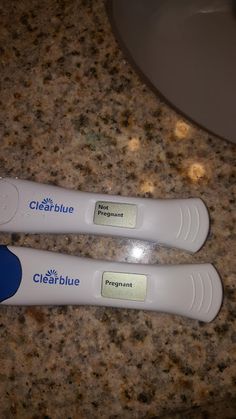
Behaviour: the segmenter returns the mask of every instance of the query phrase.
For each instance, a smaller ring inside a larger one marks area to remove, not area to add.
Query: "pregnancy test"
[[[220,277],[212,264],[201,264],[161,266],[123,263],[94,260],[44,251],[18,247],[0,246],[0,304],[19,305],[91,305],[150,310],[158,311],[180,315],[206,322],[212,321],[219,311],[222,301],[222,287]]]
[[[125,197],[75,191],[49,185],[41,184],[35,182],[16,179],[0,179],[0,231],[5,232],[40,233],[81,233],[120,236],[156,242],[169,247],[174,247],[193,252],[199,250],[206,240],[209,228],[209,216],[205,205],[200,198],[178,199],[154,199]]]

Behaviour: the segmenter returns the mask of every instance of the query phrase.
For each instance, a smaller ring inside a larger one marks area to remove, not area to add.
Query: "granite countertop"
[[[211,220],[210,235],[204,247],[195,255],[141,241],[81,235],[43,235],[1,234],[1,243],[19,245],[100,259],[158,264],[212,262],[220,272],[224,286],[224,302],[221,312],[212,323],[206,324],[177,316],[141,311],[91,307],[16,307],[0,306],[1,366],[0,376],[1,418],[122,418],[235,418],[236,381],[235,274],[235,164],[236,150],[235,145],[220,140],[186,121],[146,87],[126,61],[113,36],[102,0],[41,1],[33,0],[11,1],[3,0],[0,5],[1,26],[0,30],[1,76],[1,122],[0,175],[38,181],[84,191],[154,198],[202,197],[209,209]]]

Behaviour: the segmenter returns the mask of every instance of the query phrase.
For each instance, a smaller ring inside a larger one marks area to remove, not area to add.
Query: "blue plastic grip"
[[[1,302],[13,296],[17,291],[20,285],[22,278],[22,269],[20,261],[17,256],[10,251],[6,246],[1,245],[0,248],[0,302]]]

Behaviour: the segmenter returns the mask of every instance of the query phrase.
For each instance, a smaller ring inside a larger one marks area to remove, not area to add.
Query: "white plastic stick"
[[[219,311],[222,301],[222,288],[221,281],[217,272],[211,264],[203,264],[164,266],[133,264],[101,261],[75,257],[56,253],[25,248],[0,246],[0,303],[14,305],[59,305],[70,304],[95,305],[159,311],[181,315],[206,322],[213,320]]]
[[[209,230],[209,218],[207,210],[202,200],[198,198],[180,199],[152,199],[125,197],[74,191],[54,186],[16,179],[0,179],[0,230],[4,232],[47,233],[81,233],[120,236],[157,242],[168,247],[174,247],[193,252],[199,250],[205,241]]]

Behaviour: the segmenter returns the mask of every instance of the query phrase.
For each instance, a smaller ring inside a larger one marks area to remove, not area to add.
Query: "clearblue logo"
[[[71,278],[67,275],[65,276],[59,275],[55,269],[49,269],[45,274],[39,273],[35,273],[32,278],[35,283],[38,284],[43,284],[71,286],[79,286],[81,281],[77,278]]]
[[[64,213],[72,214],[74,211],[74,207],[70,206],[66,206],[65,204],[59,203],[61,204],[55,203],[54,203],[52,199],[48,197],[46,198],[45,198],[41,201],[42,202],[33,200],[29,202],[29,208],[32,210],[49,212]]]

